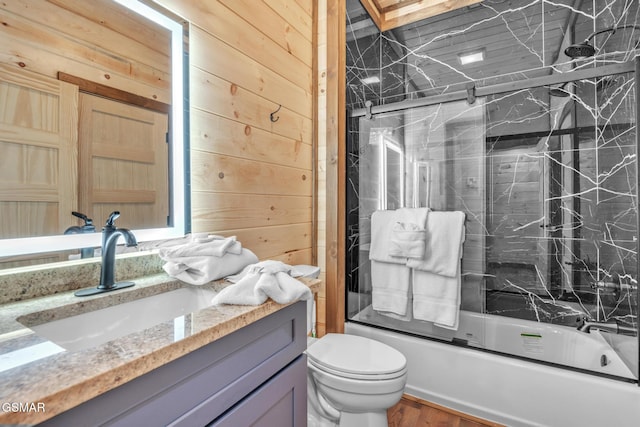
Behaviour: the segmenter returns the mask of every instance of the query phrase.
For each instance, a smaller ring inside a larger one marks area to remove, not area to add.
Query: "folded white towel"
[[[413,315],[416,319],[433,322],[439,326],[455,330],[458,326],[461,290],[460,260],[462,256],[462,248],[465,237],[465,230],[464,226],[465,216],[464,212],[430,212],[427,222],[427,237],[425,259],[421,260],[408,259],[407,265],[413,269],[412,279],[413,307]]]
[[[453,277],[449,277],[419,270],[413,270],[413,315],[415,319],[433,322],[438,326],[449,329],[457,330],[458,326],[461,292],[461,278],[459,273]]]
[[[410,283],[410,269],[405,265],[381,262],[372,260],[371,265],[372,301],[373,309],[382,314],[401,320],[411,320],[410,305],[411,298]]]
[[[249,266],[231,280],[237,280],[234,284],[226,287],[215,296],[212,301],[213,305],[226,304],[251,305],[260,305],[270,298],[281,305],[299,300],[310,300],[313,296],[308,286],[288,274],[292,267],[278,261],[266,261]]]
[[[175,246],[160,248],[158,253],[162,259],[169,261],[173,258],[186,257],[211,256],[221,257],[227,253],[238,255],[242,252],[242,247],[241,242],[237,241],[235,236],[227,237],[212,235],[203,236],[199,235],[195,235],[186,243]]]
[[[423,271],[427,271],[449,277],[453,277],[459,273],[458,267],[462,256],[462,244],[464,241],[464,226],[465,216],[464,212],[456,211],[449,212],[430,212],[427,221],[427,233],[425,255],[424,260],[409,259],[406,264],[411,268]]]
[[[391,238],[389,245],[389,255],[395,257],[423,259],[425,254],[425,245],[426,233],[424,228],[418,228],[418,224],[397,222],[392,226]]]
[[[310,288],[306,285],[288,274],[283,272],[279,272],[274,274],[261,274],[261,279],[256,286],[256,290],[264,294],[279,304],[286,304],[294,301],[303,300],[308,300],[312,298],[312,294]],[[270,280],[262,280],[266,276]]]
[[[145,242],[141,242],[139,246],[144,245],[145,250],[168,248],[184,245],[188,243],[199,242],[201,239],[210,237],[208,233],[190,233],[178,238],[175,238],[157,241]]]
[[[171,276],[188,283],[195,285],[202,285],[221,278],[237,273],[248,265],[258,262],[257,256],[249,250],[243,248],[239,254],[227,253],[222,256],[195,256],[164,258],[166,262],[162,268]]]
[[[371,218],[371,242],[369,255],[369,259],[375,261],[387,263],[406,264],[406,258],[392,257],[389,253],[389,243],[391,240],[392,229],[395,222],[395,211],[387,210],[379,210],[372,213]]]

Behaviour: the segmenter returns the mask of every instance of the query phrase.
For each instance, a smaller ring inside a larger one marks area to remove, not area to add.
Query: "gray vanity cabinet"
[[[280,310],[235,332],[80,405],[43,423],[44,426],[98,425],[121,426],[234,426],[306,426],[306,355],[302,353],[306,348],[306,302],[299,302]]]

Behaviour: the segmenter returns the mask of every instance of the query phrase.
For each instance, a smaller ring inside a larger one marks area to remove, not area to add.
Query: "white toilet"
[[[387,409],[396,404],[403,394],[407,377],[407,363],[404,355],[390,346],[374,340],[354,335],[336,334],[328,334],[321,338],[309,341],[306,353],[308,362],[308,427],[319,427],[337,426],[344,427],[387,427]]]

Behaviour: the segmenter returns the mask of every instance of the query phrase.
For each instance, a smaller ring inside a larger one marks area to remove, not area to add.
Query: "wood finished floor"
[[[388,410],[388,417],[389,427],[496,427],[500,427],[500,424],[487,421],[424,401],[409,395],[405,395],[398,404]]]

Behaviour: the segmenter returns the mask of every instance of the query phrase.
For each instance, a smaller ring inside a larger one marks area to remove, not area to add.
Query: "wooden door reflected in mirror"
[[[168,189],[168,149],[167,144],[168,114],[162,113],[87,94],[80,93],[79,140],[79,209],[94,219],[98,224],[113,211],[119,210],[128,228],[165,227],[169,216]]]

